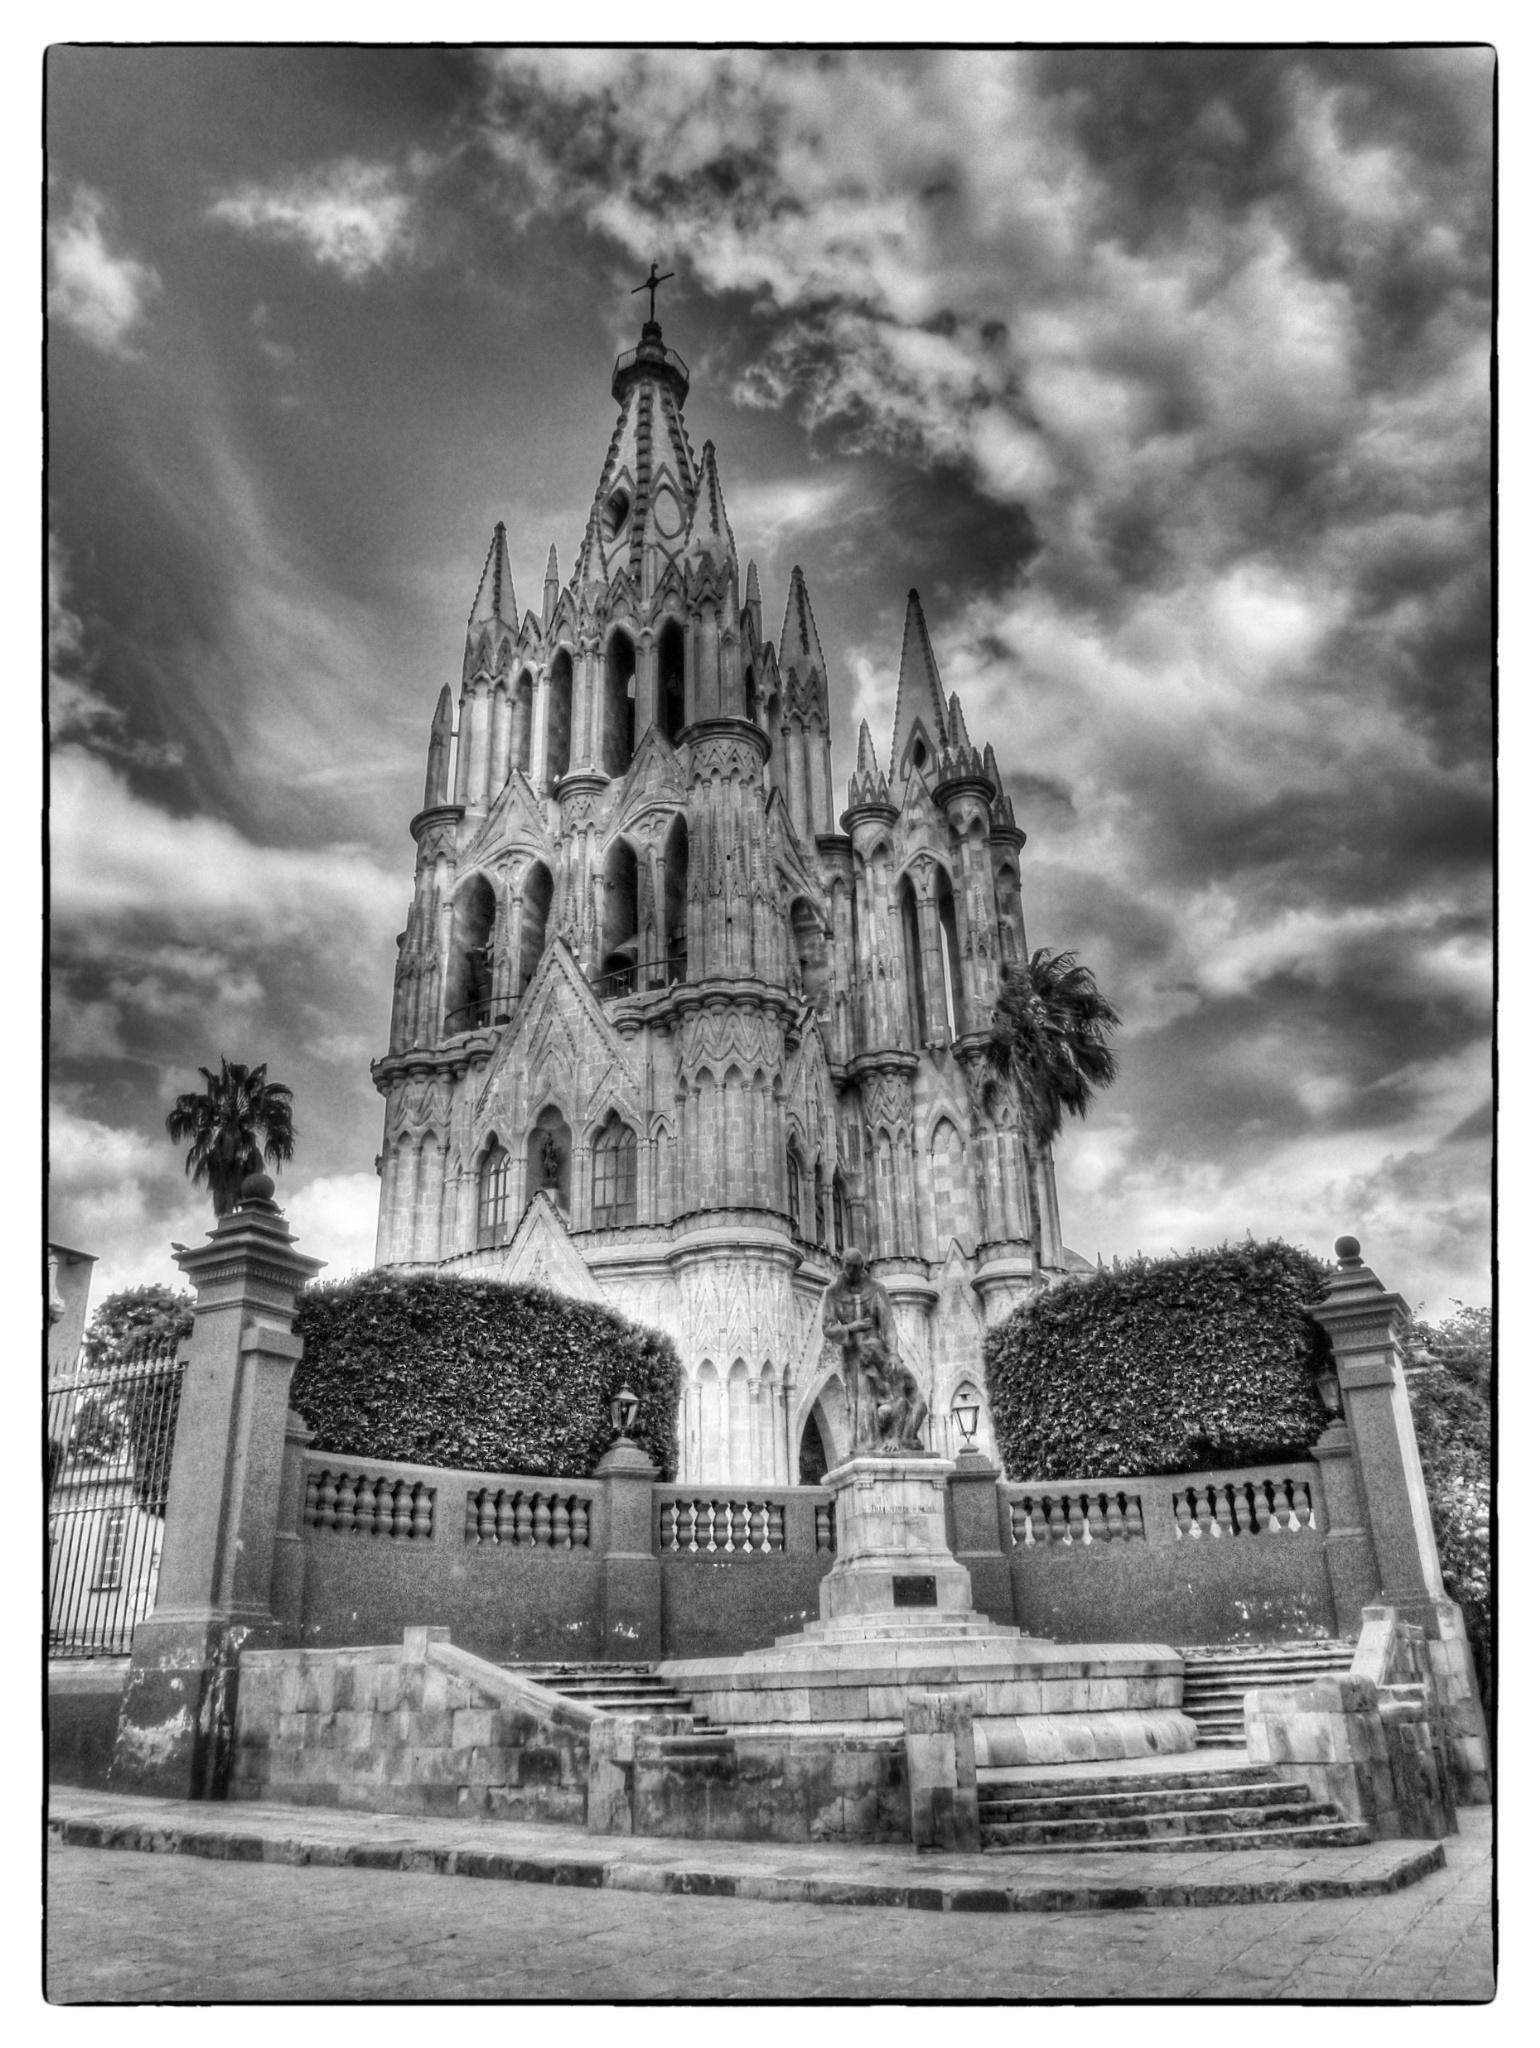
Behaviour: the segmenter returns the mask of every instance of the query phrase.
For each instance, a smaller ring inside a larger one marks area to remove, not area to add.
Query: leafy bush
[[[1490,1543],[1491,1469],[1491,1310],[1459,1306],[1458,1313],[1439,1325],[1413,1324],[1413,1345],[1428,1354],[1428,1369],[1412,1379],[1411,1404],[1446,1590],[1462,1606],[1484,1696],[1490,1700],[1491,1616]]]
[[[306,1347],[293,1379],[291,1402],[315,1433],[316,1448],[357,1456],[534,1476],[587,1477],[612,1438],[608,1402],[627,1383],[641,1402],[636,1439],[669,1479],[676,1464],[675,1426],[682,1375],[672,1341],[601,1306],[566,1299],[539,1287],[461,1276],[404,1276],[372,1271],[302,1291],[295,1326]]]
[[[1328,1420],[1313,1379],[1329,1348],[1305,1308],[1321,1297],[1328,1268],[1310,1254],[1280,1241],[1231,1245],[1160,1259],[1137,1257],[1048,1290],[1017,1310],[985,1338],[987,1388],[996,1436],[1008,1472],[1019,1477],[1052,1478],[1157,1474],[1302,1456]]]

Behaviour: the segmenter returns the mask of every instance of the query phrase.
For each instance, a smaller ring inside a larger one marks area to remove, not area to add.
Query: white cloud
[[[209,205],[209,217],[248,232],[297,246],[319,264],[356,283],[411,252],[415,236],[413,195],[403,187],[396,167],[349,157],[267,184],[249,182],[230,189]]]
[[[65,933],[96,924],[130,929],[135,919],[153,922],[161,945],[167,933],[191,945],[204,944],[212,931],[226,947],[250,935],[290,947],[308,937],[342,949],[378,944],[400,915],[403,880],[383,870],[363,848],[344,844],[315,848],[258,846],[223,820],[208,816],[176,817],[136,795],[117,771],[74,745],[60,749],[53,768],[53,913]],[[186,961],[186,954],[161,954],[160,965]]]
[[[102,352],[128,358],[138,354],[130,339],[144,319],[149,302],[160,291],[160,279],[154,267],[109,246],[107,201],[97,191],[83,185],[75,187],[61,209],[50,208],[48,310],[56,318]]]
[[[277,1197],[304,1252],[327,1261],[321,1280],[336,1280],[373,1266],[379,1199],[379,1180],[374,1173],[357,1172],[350,1174],[325,1176],[289,1187],[280,1179]]]

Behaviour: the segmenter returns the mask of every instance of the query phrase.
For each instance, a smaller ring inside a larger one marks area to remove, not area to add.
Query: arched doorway
[[[554,793],[556,782],[569,771],[570,757],[573,671],[570,653],[563,647],[553,659],[547,686],[548,700],[544,789],[546,794]]]
[[[447,1036],[470,1030],[490,1021],[492,986],[492,938],[496,915],[496,901],[490,884],[484,874],[471,877],[454,899],[451,927],[451,960],[445,987],[444,1031]]]

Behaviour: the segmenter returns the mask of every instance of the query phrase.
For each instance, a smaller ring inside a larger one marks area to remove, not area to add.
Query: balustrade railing
[[[1046,1544],[1089,1545],[1093,1543],[1144,1540],[1146,1535],[1140,1494],[1121,1489],[1096,1491],[1034,1490],[1009,1500],[1012,1543],[1018,1549]]]
[[[659,1506],[659,1548],[666,1552],[784,1552],[787,1547],[785,1506],[780,1502],[750,1499],[673,1497],[664,1499]]]
[[[383,1477],[355,1470],[326,1466],[307,1472],[303,1512],[306,1525],[316,1529],[410,1540],[430,1540],[433,1534],[437,1489],[425,1483]]]
[[[1167,1547],[1203,1538],[1293,1536],[1320,1531],[1311,1465],[1272,1472],[1251,1470],[1109,1480],[1085,1479],[1011,1485],[1005,1488],[1012,1550],[1083,1548],[1105,1542],[1138,1541]]]
[[[586,1494],[483,1487],[466,1491],[465,1542],[559,1550],[585,1550],[591,1548],[592,1502]]]
[[[1294,1534],[1316,1527],[1312,1491],[1308,1480],[1290,1475],[1277,1478],[1179,1485],[1172,1495],[1173,1512],[1181,1537],[1193,1539]]]
[[[834,1502],[817,1502],[814,1511],[815,1551],[819,1554],[835,1554],[837,1550],[837,1524]]]

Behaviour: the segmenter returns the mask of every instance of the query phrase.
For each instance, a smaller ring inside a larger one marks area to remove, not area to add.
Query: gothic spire
[[[496,525],[468,623],[473,630],[479,624],[497,622],[516,632],[518,624],[518,611],[507,547],[505,524],[501,520]]]
[[[584,538],[574,570],[573,583],[580,595],[587,586],[595,584],[602,588],[608,585],[608,570],[600,532],[600,513],[597,501],[591,509]]]
[[[900,748],[905,745],[916,720],[924,724],[935,747],[943,744],[947,730],[947,716],[939,674],[917,590],[909,590],[902,649],[889,775],[896,774]]]
[[[696,495],[686,539],[685,551],[687,556],[703,556],[736,564],[735,541],[727,518],[713,442],[708,440],[703,447]]]
[[[969,749],[970,743],[959,697],[954,691],[950,699],[947,732],[947,744],[953,749]]]
[[[826,680],[827,672],[807,585],[800,565],[793,567],[778,652],[779,667],[785,677],[793,668],[804,681],[814,666]]]
[[[752,618],[754,639],[756,643],[763,638],[762,603],[757,563],[750,559],[747,569],[744,603]]]
[[[550,546],[544,579],[542,607],[542,625],[548,628],[556,612],[560,593],[560,579],[557,552],[554,542]]]

